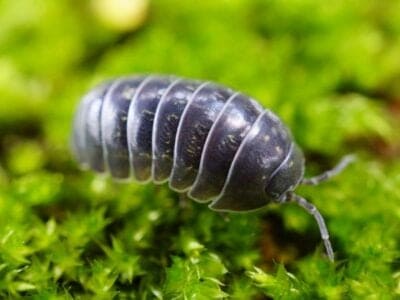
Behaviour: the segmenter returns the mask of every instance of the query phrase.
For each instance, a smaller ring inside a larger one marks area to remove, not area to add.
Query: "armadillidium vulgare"
[[[81,165],[99,172],[109,172],[113,178],[122,179],[133,178],[140,182],[146,182],[151,179],[157,183],[168,181],[171,189],[181,193],[186,193],[193,199],[199,202],[211,202],[210,208],[219,211],[248,211],[260,208],[270,203],[296,202],[315,217],[329,258],[333,261],[334,256],[325,222],[315,206],[293,192],[299,184],[310,184],[315,185],[337,174],[353,159],[348,155],[333,169],[313,178],[304,178],[304,157],[302,151],[293,140],[289,131],[277,116],[246,95],[214,83],[183,79],[170,76],[135,76],[116,79],[97,86],[84,96],[76,113],[72,141],[74,153]]]

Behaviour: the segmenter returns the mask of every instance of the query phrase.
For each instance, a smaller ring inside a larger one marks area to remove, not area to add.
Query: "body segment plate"
[[[151,177],[152,153],[152,141],[154,117],[158,105],[161,98],[167,89],[175,79],[172,77],[156,77],[148,77],[138,89],[133,100],[129,110],[127,127],[129,151],[134,178],[138,181],[144,182],[149,180]]]
[[[104,157],[103,148],[102,144],[101,121],[101,115],[104,97],[108,91],[112,83],[106,83],[102,85],[95,88],[95,94],[91,96],[91,100],[88,106],[87,112],[85,117],[84,126],[83,132],[84,132],[86,147],[86,153],[89,166],[94,170],[98,172],[105,172]]]
[[[137,88],[144,79],[144,77],[135,77],[133,78],[123,78],[116,81],[105,95],[101,115],[101,127],[103,150],[106,169],[109,171],[114,178],[121,179],[130,177],[129,154],[127,144],[127,117],[129,108]]]
[[[215,201],[211,203],[210,208],[215,210],[230,211],[245,211],[259,208],[267,204],[270,200],[265,192],[265,189],[272,174],[286,156],[291,143],[291,139],[286,129],[274,114],[266,109],[258,118],[243,141],[236,154],[232,162],[227,179],[221,193]]]
[[[177,130],[183,112],[191,96],[200,84],[198,81],[179,80],[174,82],[166,92],[160,101],[156,113],[153,128],[153,153],[152,174],[154,182],[162,182],[168,179],[172,170],[174,150]]]
[[[172,172],[170,180],[170,186],[177,191],[185,191],[192,185],[195,180],[199,166],[203,147],[209,131],[226,102],[233,93],[231,90],[212,84],[206,84],[194,94],[191,100],[186,107],[179,125],[176,138],[174,153],[174,160]]]
[[[207,138],[203,151],[198,175],[195,182],[190,191],[189,195],[198,201],[205,202],[219,195],[224,185],[232,161],[238,149],[244,138],[263,109],[258,103],[241,94],[234,94],[225,106],[217,120],[214,124]]]

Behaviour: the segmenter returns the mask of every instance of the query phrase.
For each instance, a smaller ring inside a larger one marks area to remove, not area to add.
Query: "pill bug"
[[[324,219],[315,206],[293,192],[299,184],[315,185],[336,175],[353,160],[352,156],[345,156],[335,168],[313,178],[304,178],[304,155],[294,141],[288,129],[276,115],[263,107],[250,97],[215,83],[174,77],[174,76],[127,76],[100,84],[85,95],[79,105],[74,120],[72,139],[73,152],[82,167],[89,168],[97,172],[106,172],[116,179],[134,179],[142,183],[151,180],[158,184],[168,181],[171,189],[181,193],[186,193],[197,202],[211,202],[210,208],[217,211],[249,211],[260,208],[272,202],[280,203],[295,202],[312,214],[317,222],[329,259],[333,261],[334,256]]]

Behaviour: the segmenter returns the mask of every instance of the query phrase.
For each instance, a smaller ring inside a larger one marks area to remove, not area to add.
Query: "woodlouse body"
[[[90,91],[82,100],[75,117],[72,142],[75,155],[81,164],[98,172],[108,172],[116,179],[133,178],[140,182],[152,180],[157,183],[168,181],[171,188],[178,192],[185,192],[196,201],[205,202],[211,201],[210,208],[221,211],[248,211],[262,207],[272,201],[279,202],[295,201],[313,214],[317,221],[330,258],[334,259],[324,221],[314,206],[292,192],[299,183],[313,184],[326,179],[339,172],[350,160],[345,160],[335,169],[324,174],[317,179],[304,179],[304,158],[302,152],[292,139],[289,131],[277,116],[270,111],[264,109],[256,101],[245,95],[214,83],[183,79],[170,76],[137,76],[121,78],[101,84]]]
[[[73,143],[76,155],[81,163],[99,172],[108,171],[114,178],[123,179],[131,177],[141,182],[146,182],[151,179],[159,183],[168,180],[172,189],[179,192],[187,192],[190,197],[200,202],[212,201],[211,208],[216,210],[245,211],[259,208],[280,197],[287,191],[295,188],[302,178],[304,167],[304,161],[302,153],[292,140],[289,132],[277,116],[268,110],[264,110],[258,103],[247,96],[216,84],[163,76],[148,76],[123,78],[103,84],[95,88],[84,97],[75,119]]]

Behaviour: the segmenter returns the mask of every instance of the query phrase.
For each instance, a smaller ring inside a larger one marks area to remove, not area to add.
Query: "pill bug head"
[[[265,192],[268,198],[275,202],[286,202],[287,193],[293,191],[299,184],[302,180],[304,176],[304,168],[305,161],[303,153],[299,147],[294,143],[292,143],[289,153],[278,168],[275,171],[273,175],[267,184],[265,188]]]

